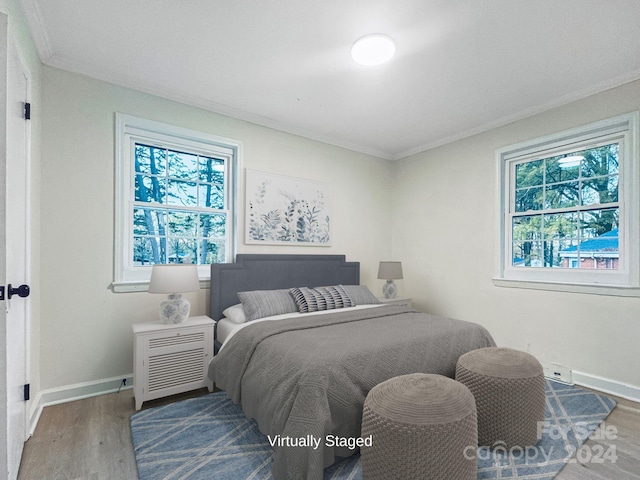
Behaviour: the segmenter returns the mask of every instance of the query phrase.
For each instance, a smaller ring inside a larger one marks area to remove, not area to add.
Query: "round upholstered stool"
[[[439,375],[411,374],[393,378],[376,386],[369,392],[364,404],[362,424],[362,437],[366,442],[361,448],[361,461],[363,480],[413,480],[438,479],[475,480],[477,476],[477,424],[474,398],[468,388],[452,379]],[[371,435],[371,445],[367,447],[366,440]]]
[[[508,348],[488,347],[466,353],[459,358],[456,369],[456,380],[467,386],[475,397],[478,419],[478,433],[479,445],[500,446],[507,448],[532,446],[538,442],[538,422],[545,422],[545,386],[542,366],[533,356],[528,353]]]

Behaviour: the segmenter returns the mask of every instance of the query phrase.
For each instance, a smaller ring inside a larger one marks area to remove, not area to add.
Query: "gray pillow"
[[[367,286],[363,285],[340,285],[351,299],[354,305],[377,304],[381,303],[379,299],[369,290]]]
[[[288,289],[283,289],[279,290],[259,290],[243,292],[238,292],[238,296],[243,306],[247,321],[251,321],[259,318],[288,313],[293,313],[298,311],[296,304]]]
[[[300,313],[305,313],[326,310],[349,307],[353,306],[353,302],[341,286],[329,286],[325,287],[309,288],[306,287],[294,288],[290,290]]]

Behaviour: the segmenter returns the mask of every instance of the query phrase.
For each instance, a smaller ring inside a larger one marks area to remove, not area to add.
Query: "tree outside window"
[[[225,160],[137,143],[135,147],[135,199],[133,209],[133,265],[146,265],[160,263],[188,263],[207,264],[225,261],[226,218],[224,193],[225,187]]]
[[[512,223],[512,265],[520,267],[591,268],[618,268],[618,262],[597,262],[598,257],[618,258],[617,234],[619,225],[619,146],[617,142],[580,151],[515,164],[514,201]],[[607,235],[608,242],[602,242],[602,252],[593,249],[597,244],[591,240]],[[566,259],[574,255],[578,262],[570,262]],[[587,241],[591,241],[592,247],[588,247]]]

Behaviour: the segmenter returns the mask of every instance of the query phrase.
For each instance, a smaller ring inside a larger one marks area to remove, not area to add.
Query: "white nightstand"
[[[412,308],[412,298],[406,298],[398,297],[390,299],[378,297],[381,303],[395,305],[402,305],[408,307],[408,308]]]
[[[134,385],[135,407],[138,411],[145,401],[206,387],[213,392],[213,383],[208,377],[208,365],[214,354],[214,331],[215,321],[206,316],[191,317],[183,323],[170,325],[154,322],[133,324],[134,340]]]

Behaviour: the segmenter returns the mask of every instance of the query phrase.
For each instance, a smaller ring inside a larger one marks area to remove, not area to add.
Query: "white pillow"
[[[238,304],[231,306],[226,309],[222,312],[223,316],[227,318],[233,322],[238,324],[245,323],[247,320],[243,305],[241,304]]]

